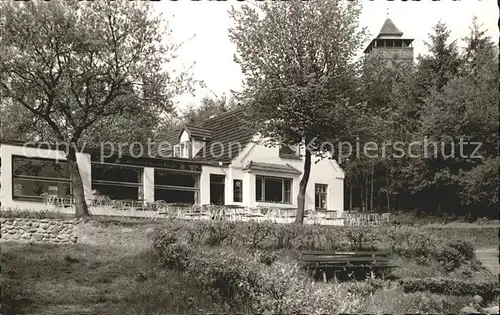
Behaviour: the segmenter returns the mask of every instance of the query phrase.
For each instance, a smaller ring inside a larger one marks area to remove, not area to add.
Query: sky
[[[241,91],[243,78],[238,64],[233,61],[235,47],[228,38],[228,29],[231,25],[231,20],[227,11],[233,6],[237,7],[242,4],[251,2],[256,0],[238,1],[234,0],[218,1],[210,1],[206,0],[196,1],[185,0],[173,1],[152,2],[156,11],[160,13],[168,20],[169,26],[172,31],[172,40],[183,44],[178,52],[179,56],[177,67],[186,67],[191,66],[195,79],[202,80],[207,88],[198,88],[195,96],[189,95],[183,95],[177,99],[177,107],[181,109],[191,105],[197,106],[203,97],[223,94],[230,95],[232,90]],[[377,35],[388,15],[402,33],[404,38],[413,38],[414,56],[426,53],[424,42],[428,40],[428,34],[432,32],[432,26],[441,21],[445,23],[451,32],[451,38],[460,39],[468,35],[473,16],[477,17],[478,21],[492,38],[497,43],[499,38],[498,19],[498,8],[495,0],[443,0],[439,1],[425,0],[416,1],[392,0],[359,0],[363,7],[360,22],[360,26],[366,26],[370,34],[368,42]]]

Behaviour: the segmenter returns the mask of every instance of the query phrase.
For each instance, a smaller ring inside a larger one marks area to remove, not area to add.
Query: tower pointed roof
[[[387,18],[382,27],[379,33],[378,37],[387,36],[396,36],[401,37],[403,34],[395,25],[390,18]]]

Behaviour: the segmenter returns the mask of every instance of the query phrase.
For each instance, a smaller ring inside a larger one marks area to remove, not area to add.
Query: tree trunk
[[[371,185],[370,202],[370,212],[373,212],[373,208],[374,188],[374,160],[372,160],[371,178]]]
[[[305,198],[306,190],[310,175],[311,161],[311,152],[306,148],[305,152],[304,173],[299,185],[299,192],[297,198],[297,202],[298,206],[295,223],[301,224],[303,223],[305,207]]]
[[[390,203],[389,186],[389,170],[387,166],[386,171],[386,190],[387,208],[387,212],[390,212]]]
[[[437,199],[437,203],[436,216],[439,216],[441,212],[441,198],[440,200],[441,195],[439,189],[439,183],[437,183],[436,186],[436,191],[438,194]]]
[[[363,212],[368,212],[368,176],[366,173],[365,182],[365,211]]]
[[[352,212],[352,185],[348,186],[350,187],[350,203],[349,212]]]
[[[365,198],[364,187],[363,189],[364,184],[362,182],[360,190],[361,208],[362,213],[366,212],[365,211]]]
[[[71,174],[72,185],[74,198],[75,202],[75,216],[77,218],[90,216],[87,205],[85,199],[84,190],[81,175],[78,166],[76,157],[75,146],[76,144],[71,143],[67,156],[67,159],[69,163]]]

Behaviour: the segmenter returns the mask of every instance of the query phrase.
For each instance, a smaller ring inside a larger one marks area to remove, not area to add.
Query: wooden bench
[[[360,271],[369,272],[373,277],[377,272],[384,278],[384,271],[395,267],[397,266],[389,265],[389,251],[337,251],[333,252],[315,251],[305,251],[301,253],[301,260],[305,269],[310,272],[312,272],[313,277],[321,273],[325,283],[327,280],[327,272],[332,270],[336,282],[337,278],[337,273],[341,272]]]

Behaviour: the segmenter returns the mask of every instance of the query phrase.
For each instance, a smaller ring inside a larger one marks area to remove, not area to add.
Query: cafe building
[[[295,209],[304,162],[299,149],[281,146],[268,146],[260,135],[248,128],[240,110],[234,110],[211,118],[197,125],[189,125],[172,132],[163,139],[138,155],[128,150],[111,150],[107,148],[86,148],[77,153],[77,163],[82,178],[85,196],[92,214],[117,215],[117,207],[109,207],[109,203],[116,205],[121,201],[130,201],[132,205],[129,214],[133,216],[142,216],[152,209],[140,206],[154,203],[192,205],[224,205],[230,207]],[[0,202],[3,209],[9,208],[36,211],[45,210],[52,205],[47,200],[62,200],[72,195],[71,173],[63,149],[51,146],[8,140],[0,142],[1,175]],[[320,159],[314,157],[306,193],[306,210],[341,213],[344,208],[344,172],[334,159]],[[74,211],[70,202],[59,211],[69,212]],[[107,204],[98,200],[107,200]]]

